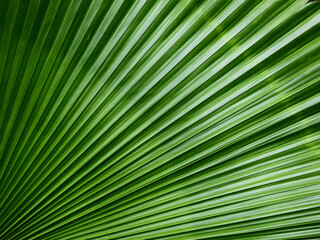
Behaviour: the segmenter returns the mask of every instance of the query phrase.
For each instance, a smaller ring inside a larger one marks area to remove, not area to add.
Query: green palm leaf
[[[113,0],[75,1],[47,0],[2,0],[0,4],[0,158],[0,239],[255,239],[320,239],[320,5],[302,0],[158,0]]]

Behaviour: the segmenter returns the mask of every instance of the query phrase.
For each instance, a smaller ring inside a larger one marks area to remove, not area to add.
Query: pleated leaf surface
[[[320,239],[320,3],[305,0],[46,0],[0,0],[0,239],[16,240],[25,239],[57,240],[74,239],[162,239],[217,239],[221,240]]]

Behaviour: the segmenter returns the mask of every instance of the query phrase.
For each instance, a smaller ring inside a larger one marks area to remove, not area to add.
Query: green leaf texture
[[[308,3],[308,0],[58,0],[0,0],[0,194],[0,240],[39,239],[43,240],[88,239],[160,239],[217,239],[221,240],[320,239],[320,2]]]

